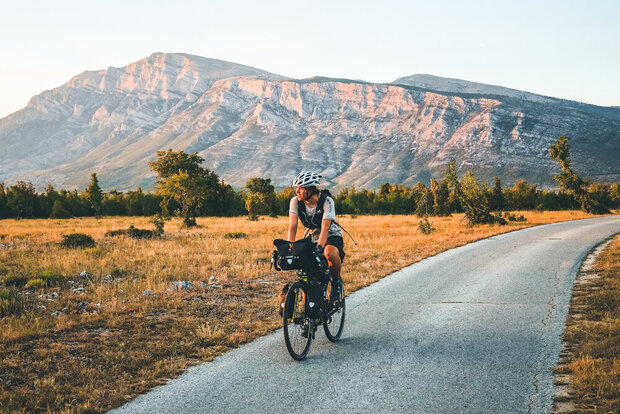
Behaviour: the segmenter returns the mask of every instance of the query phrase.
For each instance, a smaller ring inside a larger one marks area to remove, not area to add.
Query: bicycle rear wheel
[[[335,342],[339,340],[342,334],[344,326],[345,316],[345,301],[344,286],[342,286],[338,300],[335,304],[334,304],[337,310],[323,323],[324,330],[327,337],[331,342]]]
[[[312,337],[312,322],[306,313],[308,296],[306,286],[303,282],[295,282],[289,289],[285,301],[283,316],[283,328],[286,347],[292,358],[296,360],[301,360],[305,358],[310,348]]]

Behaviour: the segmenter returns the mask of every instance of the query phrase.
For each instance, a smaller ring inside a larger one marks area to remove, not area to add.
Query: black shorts
[[[343,248],[343,238],[340,236],[329,236],[327,240],[326,245],[331,245],[337,247],[339,251],[339,257],[340,255],[341,262],[343,262],[346,255]]]

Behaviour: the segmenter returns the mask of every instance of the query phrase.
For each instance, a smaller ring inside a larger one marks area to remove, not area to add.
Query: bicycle
[[[298,279],[289,288],[284,301],[283,316],[283,329],[286,348],[293,359],[298,360],[303,360],[309,351],[311,343],[319,326],[323,325],[326,336],[332,343],[339,340],[343,332],[345,316],[345,300],[344,287],[341,283],[334,301],[327,299],[328,285],[331,291],[332,280],[329,266],[325,257],[316,253],[316,245],[309,237],[292,243],[281,239],[274,240],[275,249],[272,258],[272,265],[277,270],[296,270]]]

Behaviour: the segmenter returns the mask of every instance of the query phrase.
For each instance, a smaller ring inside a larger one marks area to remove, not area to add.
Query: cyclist
[[[341,275],[341,265],[345,256],[342,233],[340,228],[336,223],[335,204],[328,191],[316,189],[322,176],[313,172],[305,171],[298,174],[292,182],[297,195],[290,200],[289,216],[288,241],[295,241],[299,219],[311,234],[313,242],[317,243],[317,253],[325,256],[329,263],[331,276],[333,281],[330,296],[332,302],[336,301],[339,295],[342,284]]]

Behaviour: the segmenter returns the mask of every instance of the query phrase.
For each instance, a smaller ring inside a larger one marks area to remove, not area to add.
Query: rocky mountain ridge
[[[482,181],[498,176],[507,184],[520,177],[545,185],[553,185],[551,178],[558,167],[548,159],[548,146],[559,135],[571,136],[575,168],[584,174],[600,180],[620,180],[620,110],[571,102],[488,85],[419,75],[399,79],[388,85],[343,79],[315,78],[296,80],[241,65],[189,55],[156,53],[129,66],[79,74],[63,86],[33,97],[26,108],[0,120],[0,181],[28,180],[41,189],[48,183],[64,188],[83,188],[90,180],[90,172],[97,172],[102,187],[123,190],[139,187],[150,188],[155,178],[147,166],[157,150],[170,148],[200,153],[206,165],[233,186],[240,187],[251,177],[270,177],[279,188],[287,185],[299,169],[319,170],[326,178],[328,186],[376,187],[385,182],[410,184],[443,175],[450,157],[456,158],[461,172],[471,168]]]

